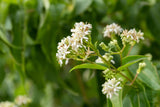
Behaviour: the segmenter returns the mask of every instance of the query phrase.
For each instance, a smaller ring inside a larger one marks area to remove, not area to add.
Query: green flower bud
[[[99,45],[104,51],[108,51],[109,49],[108,45],[107,47],[106,44],[103,43],[105,42],[101,42]]]
[[[137,71],[138,75],[140,73],[142,69],[146,66],[146,63],[145,62],[141,62],[140,64],[139,62],[139,67]]]

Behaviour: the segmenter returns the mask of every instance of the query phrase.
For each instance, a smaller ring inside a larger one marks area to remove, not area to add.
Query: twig
[[[135,77],[134,78],[130,84],[130,85],[134,85],[133,84],[135,81],[139,73],[136,73]]]

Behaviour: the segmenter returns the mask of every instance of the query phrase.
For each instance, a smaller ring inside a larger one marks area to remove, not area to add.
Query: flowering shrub
[[[152,71],[148,70],[154,68],[150,61],[150,57],[149,56],[141,55],[130,55],[130,53],[132,49],[135,44],[140,42],[140,40],[144,40],[144,36],[143,38],[144,33],[140,31],[141,30],[137,31],[134,29],[129,29],[131,30],[124,29],[120,26],[114,23],[110,25],[107,25],[104,29],[104,38],[109,39],[111,41],[107,44],[103,42],[102,41],[99,45],[104,52],[105,52],[103,56],[98,49],[97,42],[94,45],[92,42],[91,33],[92,25],[87,23],[79,22],[80,23],[75,23],[74,27],[75,28],[71,29],[72,35],[62,39],[57,48],[58,50],[56,55],[59,63],[61,66],[65,63],[66,65],[70,59],[85,62],[85,63],[76,66],[71,69],[70,72],[76,69],[86,68],[102,70],[103,72],[103,77],[105,78],[105,82],[102,86],[102,92],[106,97],[106,98],[110,99],[112,103],[115,107],[119,107],[122,106],[122,97],[126,96],[128,92],[124,92],[122,91],[126,89],[126,87],[137,87],[141,89],[143,87],[143,83],[147,84],[149,86],[150,84],[157,83],[157,86],[154,86],[154,90],[155,88],[158,90],[160,89],[160,85],[158,84],[156,80],[151,81],[145,80],[151,78],[147,77],[149,73],[152,77],[154,75]],[[133,70],[129,68],[137,64],[135,63],[139,63],[139,66],[134,68]],[[91,61],[90,58],[93,57],[97,57],[96,61]],[[125,96],[122,96],[122,92],[123,94]],[[116,60],[119,59],[120,61]]]

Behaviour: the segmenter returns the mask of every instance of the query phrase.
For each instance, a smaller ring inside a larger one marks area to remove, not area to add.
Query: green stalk
[[[25,33],[26,29],[26,21],[24,13],[25,14],[24,8],[24,4],[22,0],[21,2],[21,11],[22,11],[24,16],[22,22],[21,21],[22,31],[22,41],[21,45],[22,43],[21,56],[21,74],[22,84],[24,88],[25,93],[26,93],[25,86],[25,48],[26,50],[25,46],[26,48],[25,43],[26,37]]]

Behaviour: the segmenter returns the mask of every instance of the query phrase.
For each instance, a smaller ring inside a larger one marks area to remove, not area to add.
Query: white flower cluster
[[[31,99],[24,95],[24,96],[21,95],[19,96],[15,99],[15,102],[18,106],[25,105],[31,102]]]
[[[104,35],[104,37],[111,37],[111,34],[114,33],[120,35],[122,40],[123,44],[128,43],[132,45],[133,45],[137,42],[138,44],[141,38],[143,40],[144,39],[143,34],[144,36],[144,33],[140,31],[137,32],[135,29],[131,29],[128,31],[129,30],[124,30],[118,25],[114,23],[109,25],[108,24],[105,28]]]
[[[102,57],[107,61],[109,61],[113,63],[114,65],[115,63],[115,61],[113,59],[113,55],[112,57],[109,53],[105,53]],[[95,61],[97,63],[104,63],[103,58],[102,60],[99,56]]]
[[[105,28],[104,33],[104,37],[110,37],[112,33],[119,34],[124,30],[118,25],[114,23],[113,24],[107,25]]]
[[[0,107],[16,107],[16,105],[14,103],[7,101],[3,102],[0,102]]]
[[[71,46],[73,50],[78,51],[79,47],[82,47],[83,45],[83,40],[84,40],[88,41],[88,37],[85,35],[89,35],[91,32],[91,30],[89,30],[93,27],[92,26],[91,24],[85,24],[82,22],[78,23],[75,23],[74,27],[76,28],[71,29],[72,35],[71,34],[72,38],[72,41]]]
[[[58,43],[58,48],[57,46],[58,52],[57,50],[56,56],[60,65],[64,64],[63,63],[63,60],[66,59],[66,63],[65,61],[66,65],[68,62],[68,58],[66,58],[66,55],[70,53],[71,52],[67,49],[70,47],[69,42],[70,44],[69,40],[70,42],[70,38],[68,35],[68,37],[61,40],[62,41]]]
[[[121,89],[123,88],[119,86],[120,84],[120,82],[114,78],[113,78],[111,79],[110,79],[106,82],[103,84],[102,85],[103,88],[102,91],[103,94],[106,95],[107,98],[113,98],[111,97],[115,94],[116,95],[118,95],[117,92]]]
[[[129,44],[134,45],[135,42],[139,43],[140,39],[144,40],[142,39],[144,39],[143,34],[144,36],[144,33],[140,31],[137,32],[135,29],[130,29],[132,30],[127,31],[129,30],[124,30],[121,35],[121,36],[123,43],[131,43]]]
[[[57,46],[58,52],[57,51],[56,56],[58,60],[60,65],[64,64],[63,63],[63,60],[66,60],[65,64],[67,64],[69,59],[65,56],[70,53],[70,49],[75,51],[77,52],[79,48],[86,47],[83,44],[83,40],[88,41],[88,39],[87,34],[88,36],[91,32],[92,25],[90,24],[86,24],[82,22],[78,22],[80,23],[75,23],[74,27],[75,28],[71,29],[72,34],[66,38],[62,39],[60,43],[58,43],[58,48]]]

